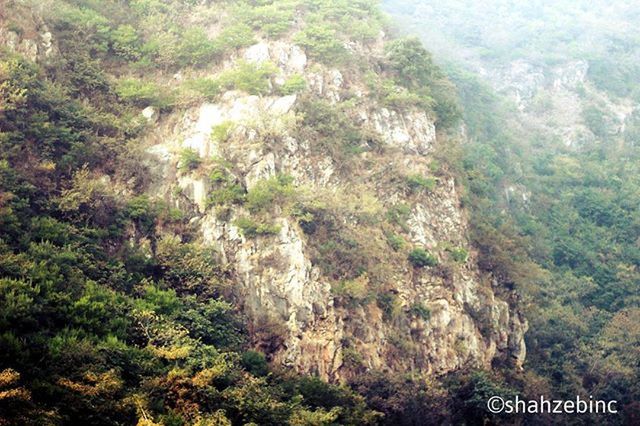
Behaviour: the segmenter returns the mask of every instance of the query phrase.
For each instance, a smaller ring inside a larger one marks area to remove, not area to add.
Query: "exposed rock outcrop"
[[[494,293],[490,279],[478,270],[472,250],[469,259],[425,270],[416,270],[389,250],[393,273],[385,291],[393,298],[398,317],[392,319],[374,301],[348,306],[337,303],[332,291],[332,280],[313,263],[310,248],[312,236],[306,235],[296,221],[285,215],[275,218],[278,234],[247,238],[235,224],[235,219],[247,213],[242,206],[234,206],[222,212],[208,205],[209,180],[197,172],[184,173],[177,170],[178,154],[184,148],[195,150],[202,159],[218,158],[233,165],[233,176],[249,190],[260,180],[282,174],[292,175],[296,184],[317,191],[349,190],[356,176],[339,172],[340,165],[327,153],[319,154],[310,148],[314,141],[302,138],[294,131],[298,118],[298,96],[250,96],[237,92],[226,92],[217,103],[206,103],[162,117],[148,137],[149,163],[157,176],[150,192],[188,209],[198,220],[202,241],[216,248],[222,261],[228,263],[241,285],[237,291],[247,313],[257,322],[265,317],[286,327],[284,339],[271,353],[273,361],[332,380],[341,380],[364,368],[400,371],[419,370],[435,374],[448,372],[468,365],[489,367],[495,358],[513,359],[520,365],[526,357],[523,336],[527,328],[526,322],[516,310]],[[439,147],[434,118],[419,110],[392,110],[364,97],[366,90],[357,77],[345,76],[338,70],[315,64],[312,69],[304,52],[297,46],[281,42],[262,42],[246,49],[243,56],[247,61],[258,62],[270,61],[281,69],[280,80],[293,73],[303,73],[313,95],[335,103],[340,101],[347,90],[363,102],[355,102],[351,112],[358,125],[377,135],[384,145],[394,153],[393,161],[406,174],[427,174],[430,157]],[[386,209],[401,202],[411,206],[407,221],[407,236],[413,246],[430,249],[444,259],[443,244],[458,247],[469,247],[466,215],[461,208],[454,178],[445,173],[438,178],[434,189],[411,201],[403,190],[368,180],[363,184]],[[216,139],[214,129],[232,122],[227,140]],[[265,133],[278,144],[277,150],[265,142]],[[372,240],[380,239],[380,231],[371,235]]]
[[[615,99],[599,89],[588,79],[589,65],[588,61],[582,60],[571,61],[551,66],[545,66],[533,63],[524,59],[517,59],[504,66],[478,66],[480,74],[484,76],[496,90],[510,97],[515,103],[520,113],[523,124],[538,132],[556,137],[565,147],[576,149],[595,143],[602,138],[603,134],[616,135],[624,133],[627,121],[634,113],[634,104],[627,99]],[[589,116],[600,115],[603,129],[594,129],[594,123],[589,123]],[[588,110],[590,104],[592,111]]]
[[[18,53],[33,61],[40,61],[45,60],[53,56],[57,50],[52,34],[39,13],[27,4],[21,4],[7,0],[0,0],[0,46],[4,47],[13,52]],[[7,10],[11,7],[12,11],[10,16],[5,17],[1,10]]]

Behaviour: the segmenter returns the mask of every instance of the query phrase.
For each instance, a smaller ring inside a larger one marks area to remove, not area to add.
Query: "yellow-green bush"
[[[222,73],[219,78],[220,85],[229,90],[234,89],[244,91],[250,94],[257,95],[267,94],[271,89],[270,79],[277,71],[277,67],[270,63],[255,64],[241,60],[235,67]]]
[[[180,151],[180,156],[178,165],[178,169],[184,172],[192,171],[199,167],[202,162],[202,160],[199,154],[196,150],[190,148],[186,148]]]
[[[294,41],[305,49],[310,57],[321,62],[334,63],[339,62],[346,57],[347,52],[335,29],[331,25],[325,24],[312,24],[294,36]]]
[[[119,98],[125,101],[141,107],[151,105],[161,108],[168,108],[175,102],[173,92],[169,89],[163,87],[153,82],[134,78],[125,78],[117,82],[115,90]]]
[[[266,223],[258,222],[248,217],[240,217],[233,222],[241,231],[245,236],[249,237],[253,237],[261,235],[276,235],[281,231],[281,227],[277,225]]]
[[[294,94],[301,92],[305,90],[307,86],[306,81],[302,75],[298,74],[292,74],[289,78],[285,80],[284,84],[280,88],[280,92],[285,95],[289,95]]]
[[[246,198],[246,205],[249,210],[254,213],[262,212],[272,208],[276,205],[282,207],[286,204],[290,204],[293,200],[297,192],[293,182],[293,177],[286,175],[280,175],[257,182],[249,191]]]
[[[416,267],[428,267],[437,266],[438,262],[437,258],[423,248],[416,248],[409,253],[408,258],[412,265]]]

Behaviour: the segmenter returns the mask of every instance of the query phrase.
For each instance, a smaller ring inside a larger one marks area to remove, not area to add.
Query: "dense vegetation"
[[[637,101],[639,93],[636,76],[640,68],[637,33],[628,30],[637,24],[637,4],[631,0],[620,0],[613,3],[603,0],[564,0],[549,2],[541,0],[508,4],[496,2],[477,2],[469,0],[453,0],[443,4],[413,0],[402,1],[386,0],[387,7],[412,33],[419,34],[429,40],[433,49],[443,56],[460,59],[469,62],[479,61],[485,64],[504,65],[509,61],[524,58],[535,65],[552,65],[574,60],[587,60],[589,64],[589,75],[592,82],[601,89],[616,95],[632,97]],[[424,25],[425,19],[435,25]]]
[[[473,215],[475,241],[483,266],[507,286],[516,288],[530,308],[529,363],[534,371],[493,373],[467,370],[441,378],[396,377],[378,372],[363,373],[343,387],[269,367],[268,356],[282,332],[269,318],[247,320],[235,307],[232,276],[199,244],[182,212],[143,195],[148,179],[135,145],[148,126],[138,113],[146,105],[168,110],[215,98],[230,88],[256,95],[301,93],[299,132],[350,170],[359,152],[382,150],[378,140],[355,125],[343,111],[306,95],[307,82],[300,74],[274,85],[275,65],[240,62],[211,79],[204,72],[261,37],[289,37],[306,50],[310,58],[358,73],[362,62],[343,42],[374,40],[386,23],[375,2],[336,0],[235,1],[203,2],[188,0],[51,0],[46,18],[61,51],[52,60],[37,64],[3,50],[0,58],[0,424],[291,424],[295,425],[378,424],[410,425],[515,420],[488,416],[484,405],[488,396],[513,394],[573,396],[577,393],[621,401],[629,418],[637,413],[639,341],[639,193],[638,115],[627,123],[622,144],[595,144],[577,152],[560,149],[540,133],[521,139],[507,123],[512,110],[471,74],[456,68],[448,76],[456,82],[467,125],[476,143],[460,149],[453,143],[442,159],[466,178],[466,202]],[[231,166],[220,162],[211,167],[209,205],[220,210],[242,203],[248,213],[235,222],[248,238],[279,232],[270,211],[277,203],[312,237],[313,260],[334,283],[333,290],[338,304],[377,303],[389,318],[395,315],[397,300],[382,286],[389,273],[388,258],[413,265],[416,270],[442,267],[434,254],[412,246],[402,237],[410,207],[399,203],[385,211],[370,194],[309,198],[284,175],[262,181],[249,192],[230,175]],[[436,116],[440,131],[453,131],[461,114],[452,84],[416,39],[402,39],[389,43],[375,73],[365,69],[363,78],[377,103],[399,109],[420,106]],[[592,49],[591,79],[600,88],[617,96],[632,96],[637,44],[629,41],[610,58]],[[387,245],[371,248],[367,237],[334,219],[338,208],[362,224],[383,221]],[[17,33],[30,14],[23,2],[6,0],[0,18]],[[407,192],[416,196],[435,189],[435,176],[400,175]],[[498,62],[501,55],[513,55],[534,29],[526,28],[500,52],[488,45],[483,54]],[[599,105],[584,112],[595,135],[609,139]],[[180,152],[179,173],[201,170],[203,160],[192,150]],[[528,201],[503,198],[503,186],[523,183],[532,195]],[[443,247],[449,262],[466,263],[469,252],[462,247]],[[536,37],[531,49],[553,45],[553,59],[564,58],[563,44]],[[213,137],[223,144],[233,131],[233,122],[216,126]],[[418,303],[407,314],[427,320],[431,312]],[[358,366],[358,353],[346,349],[345,362]],[[474,8],[455,8],[455,16],[466,17]],[[558,28],[576,32],[564,23]]]
[[[615,102],[637,101],[638,38],[623,28],[639,23],[632,2],[529,2],[499,6],[492,2],[477,3],[463,0],[440,5],[435,2],[387,2],[388,8],[415,29],[439,52],[438,59],[447,63],[448,76],[456,83],[472,141],[459,152],[459,172],[466,176],[467,204],[473,213],[475,243],[481,250],[483,265],[518,290],[526,307],[531,329],[527,335],[529,376],[523,385],[532,395],[549,394],[567,398],[577,394],[618,400],[626,415],[597,420],[615,423],[637,419],[640,391],[637,344],[640,334],[635,320],[640,312],[640,226],[640,152],[638,148],[638,110],[628,117],[623,131],[611,130],[611,106],[602,102],[603,95]],[[495,92],[475,71],[478,65],[498,70],[513,60],[524,60],[544,70],[576,60],[588,62],[587,81],[576,89],[584,121],[595,138],[579,147],[566,147],[553,132],[555,125],[548,100],[554,93],[541,88],[531,108],[519,113],[509,99]],[[544,117],[552,131],[532,124],[535,114]],[[590,423],[589,417],[575,420]]]
[[[498,131],[490,136],[479,136],[478,144],[465,151],[462,167],[469,180],[468,204],[475,213],[475,243],[482,249],[484,266],[501,275],[503,280],[515,286],[524,299],[531,325],[527,338],[529,352],[527,365],[537,372],[545,385],[537,392],[551,392],[566,397],[577,394],[615,399],[624,404],[632,417],[636,411],[633,403],[638,397],[637,353],[629,351],[628,343],[638,341],[638,329],[627,322],[638,313],[640,251],[637,243],[640,184],[638,178],[640,155],[635,145],[608,145],[604,142],[575,152],[567,150],[554,151],[554,147],[535,145],[543,137],[534,133],[523,144],[515,143],[512,136]],[[517,193],[509,198],[495,190],[514,183],[530,196],[526,201]],[[466,96],[474,98],[482,86],[475,80],[469,86],[459,83]],[[510,118],[496,101],[492,115],[508,122]],[[488,112],[487,103],[482,102],[483,109]],[[485,164],[478,168],[480,158]]]
[[[315,378],[297,377],[269,370],[264,354],[250,350],[244,318],[233,308],[228,275],[205,249],[191,242],[190,229],[180,212],[140,195],[147,182],[133,145],[145,127],[136,107],[152,104],[165,109],[189,100],[191,90],[202,96],[214,96],[224,87],[259,93],[265,90],[265,77],[273,71],[242,64],[216,81],[192,80],[180,94],[164,85],[164,81],[138,78],[140,70],[152,74],[180,67],[197,67],[220,56],[226,50],[251,44],[255,28],[263,28],[260,19],[273,18],[263,29],[268,32],[285,30],[291,19],[274,5],[254,8],[238,1],[237,22],[211,41],[199,26],[189,27],[182,17],[194,6],[186,2],[134,1],[130,2],[56,1],[50,23],[59,42],[60,56],[45,65],[37,65],[7,51],[0,54],[0,300],[0,424],[246,424],[289,424],[371,423],[380,417],[350,388],[328,385]],[[186,150],[181,156],[181,170],[197,168],[199,158]],[[248,202],[258,210],[266,200],[256,192],[248,194]],[[287,93],[305,88],[299,77],[282,87]],[[12,3],[16,10],[11,28],[20,29],[20,5]],[[264,342],[278,335],[264,323]],[[232,200],[245,195],[232,186]],[[226,183],[223,173],[211,178]]]
[[[475,396],[474,383],[493,384],[488,374],[460,375],[447,386],[421,377],[393,377],[380,373],[361,374],[349,385],[330,385],[320,380],[269,367],[268,357],[284,332],[267,317],[248,320],[236,308],[232,278],[207,248],[200,245],[182,211],[143,195],[149,179],[136,144],[149,125],[139,114],[149,104],[162,112],[217,97],[229,88],[253,94],[305,92],[305,78],[293,75],[279,87],[273,85],[274,65],[239,62],[214,78],[203,76],[202,68],[216,66],[231,53],[254,42],[256,35],[277,38],[287,34],[306,49],[309,57],[357,70],[358,58],[344,48],[344,40],[368,41],[376,37],[385,23],[375,3],[364,1],[237,1],[203,5],[195,1],[133,0],[129,1],[53,0],[46,2],[44,20],[53,33],[59,50],[52,58],[36,64],[10,51],[0,51],[0,354],[0,424],[113,424],[166,425],[285,424],[300,425],[345,424],[422,424],[427,414],[434,424],[451,417],[450,405],[462,393]],[[372,294],[365,271],[376,277],[383,276],[384,263],[363,253],[363,236],[327,220],[335,204],[365,223],[385,214],[368,193],[355,200],[344,195],[332,205],[302,199],[287,175],[265,180],[248,192],[229,174],[229,165],[219,162],[211,167],[209,205],[222,210],[233,204],[243,204],[249,214],[236,222],[247,238],[278,232],[269,215],[275,203],[285,207],[317,241],[315,260],[327,274],[336,278],[336,299],[352,300],[362,297],[392,313],[397,300],[384,293]],[[398,108],[419,105],[435,115],[444,129],[459,118],[446,79],[415,39],[392,43],[383,62],[383,72],[369,76],[374,97]],[[321,101],[302,100],[306,115],[300,129],[352,168],[354,155],[365,149],[381,149],[375,139]],[[434,255],[411,247],[391,229],[406,227],[406,206],[389,211],[389,241],[400,259],[422,269],[437,264]],[[2,1],[1,22],[17,34],[23,34],[37,2]],[[203,167],[203,161],[192,149],[179,152],[179,173],[192,173]],[[407,191],[417,194],[434,189],[434,177],[405,176]],[[233,122],[215,127],[213,136],[223,143],[233,130]],[[430,311],[417,303],[409,314],[428,320]],[[467,257],[463,248],[453,248],[452,256],[463,263]],[[358,354],[345,351],[346,362],[357,362]],[[293,17],[300,13],[306,15],[302,29]],[[178,71],[185,74],[177,85],[172,76]]]

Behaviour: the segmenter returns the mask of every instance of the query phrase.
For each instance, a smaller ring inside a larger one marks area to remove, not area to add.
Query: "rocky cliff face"
[[[536,65],[524,59],[519,59],[502,66],[479,67],[479,74],[483,75],[497,91],[510,97],[516,104],[523,123],[536,131],[556,137],[566,147],[575,149],[594,143],[604,135],[613,136],[624,133],[627,120],[631,119],[634,112],[633,100],[625,99],[616,99],[597,89],[588,78],[589,63],[584,60],[571,61],[552,66]],[[597,107],[598,114],[603,118],[602,129],[594,129],[594,124],[590,123],[588,109]]]
[[[363,370],[412,371],[441,374],[467,366],[490,367],[494,359],[521,365],[525,357],[524,335],[528,326],[508,294],[500,299],[490,277],[480,273],[467,237],[468,223],[461,205],[455,178],[443,165],[434,170],[435,157],[451,141],[436,131],[435,118],[419,108],[392,108],[374,99],[361,73],[343,71],[310,60],[303,49],[292,42],[280,40],[255,43],[204,76],[215,77],[241,60],[251,64],[273,64],[278,68],[270,83],[275,94],[290,76],[303,75],[308,87],[305,94],[256,96],[229,90],[215,102],[204,102],[162,113],[152,106],[140,112],[149,124],[143,143],[151,176],[150,196],[164,199],[187,213],[203,244],[215,248],[220,260],[231,270],[238,285],[234,292],[253,325],[255,344],[268,353],[273,362],[332,380],[343,380]],[[356,246],[378,266],[350,281],[358,294],[345,297],[335,288],[343,281],[318,266],[316,234],[305,231],[295,216],[275,206],[275,235],[246,236],[236,222],[249,213],[242,204],[223,209],[210,204],[210,197],[216,186],[210,176],[212,164],[225,164],[232,179],[248,192],[267,179],[287,174],[313,200],[317,193],[349,208],[327,210],[338,227],[330,232],[350,231]],[[349,122],[381,146],[354,155],[349,166],[329,150],[318,149],[316,140],[300,131],[304,115],[304,98],[325,101]],[[55,41],[38,12],[26,7],[12,14],[12,22],[0,14],[0,43],[37,62],[56,54]],[[407,248],[426,248],[439,261],[437,266],[416,269],[407,260]],[[383,33],[375,42],[345,46],[363,58],[383,57],[385,38]],[[401,215],[398,236],[405,248],[399,249],[389,245],[389,227],[384,218],[384,211]],[[416,193],[407,190],[404,176],[428,176],[434,187]],[[181,154],[186,149],[196,152],[203,165],[193,171],[180,168]],[[463,250],[462,258],[452,261],[451,250]],[[518,96],[530,99],[535,88],[529,88],[526,97],[518,85]],[[182,78],[180,72],[173,77],[178,84]]]
[[[53,36],[48,27],[42,18],[39,10],[35,10],[28,5],[6,0],[0,1],[0,45],[33,61],[40,61],[50,57],[55,54],[56,49],[53,40]]]
[[[578,151],[599,143],[604,139],[618,139],[637,119],[637,101],[634,94],[620,89],[621,81],[629,82],[625,74],[633,75],[634,65],[626,62],[626,57],[637,57],[633,43],[624,43],[632,18],[628,11],[632,3],[624,2],[614,7],[604,4],[595,5],[588,2],[577,8],[575,2],[556,2],[549,8],[529,8],[529,4],[504,4],[459,0],[455,6],[434,1],[401,1],[387,0],[383,2],[385,9],[406,25],[408,31],[419,35],[443,63],[456,64],[454,68],[461,67],[479,76],[496,91],[514,104],[506,106],[512,117],[517,117],[522,139],[533,134],[538,141],[545,140],[551,149]],[[549,31],[548,25],[557,26],[557,32]],[[618,66],[602,66],[610,61]],[[568,14],[568,7],[575,8]],[[625,145],[620,139],[616,144]]]
[[[363,369],[443,373],[467,366],[490,366],[495,359],[509,359],[520,365],[526,356],[523,338],[528,324],[509,302],[498,297],[489,277],[480,273],[467,238],[467,220],[462,209],[454,177],[443,165],[434,173],[433,156],[449,142],[437,132],[433,117],[417,109],[396,110],[379,104],[368,95],[368,90],[358,73],[351,74],[311,61],[300,47],[286,41],[263,41],[242,51],[242,58],[251,63],[271,62],[279,68],[271,83],[275,88],[295,72],[304,76],[309,88],[306,95],[252,96],[236,91],[225,92],[216,103],[203,103],[158,116],[153,109],[144,110],[150,124],[144,147],[154,179],[149,192],[187,210],[202,242],[215,248],[221,261],[226,263],[238,281],[237,296],[254,325],[255,344],[268,351],[273,361],[307,373],[316,373],[328,380],[341,380]],[[385,283],[378,286],[379,300],[389,301],[390,307],[364,297],[356,303],[347,303],[335,293],[337,280],[319,266],[314,252],[316,233],[306,232],[295,217],[276,207],[273,221],[278,232],[249,237],[237,226],[237,219],[249,213],[241,204],[222,209],[207,202],[215,186],[206,170],[211,161],[228,164],[230,177],[249,191],[265,179],[281,175],[291,176],[296,187],[303,188],[311,199],[318,194],[339,194],[353,206],[348,212],[333,212],[332,220],[352,232],[361,247],[370,245],[378,263],[389,266],[384,280],[370,270],[354,280],[366,288],[376,279]],[[303,97],[325,101],[381,144],[379,151],[355,154],[354,167],[347,168],[332,154],[313,145],[317,142],[301,131]],[[386,242],[383,211],[399,206],[405,206],[401,236],[410,246],[426,248],[438,258],[439,266],[415,269],[407,260],[406,251],[396,252]],[[396,174],[432,176],[434,187],[417,195],[393,178]],[[179,168],[180,154],[186,148],[197,152],[203,164],[199,169],[188,171]],[[383,35],[374,43],[352,47],[368,58],[382,55]],[[280,330],[281,338],[267,343],[259,334],[265,323]],[[470,255],[451,262],[450,247],[470,249]],[[373,219],[366,221],[359,216],[372,210]]]

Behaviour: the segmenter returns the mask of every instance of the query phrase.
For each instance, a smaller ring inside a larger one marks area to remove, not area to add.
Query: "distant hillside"
[[[639,389],[636,346],[640,335],[633,322],[640,314],[640,142],[639,76],[640,16],[633,1],[605,2],[474,2],[386,1],[385,6],[408,32],[416,32],[434,50],[436,62],[442,63],[458,89],[471,142],[466,145],[464,157],[476,244],[522,248],[527,253],[512,263],[514,250],[495,254],[494,265],[507,265],[506,273],[517,274],[514,283],[524,297],[531,326],[526,338],[530,353],[525,367],[539,376],[540,393],[551,392],[564,397],[580,394],[616,399],[625,405],[625,416],[604,420],[616,424],[636,418]]]

